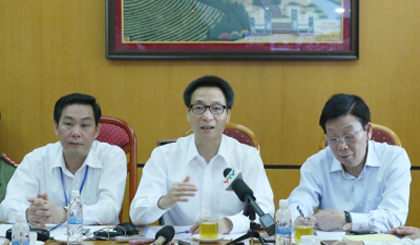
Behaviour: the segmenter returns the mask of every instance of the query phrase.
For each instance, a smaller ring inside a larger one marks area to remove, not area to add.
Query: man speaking
[[[223,172],[227,168],[237,169],[242,172],[243,179],[254,192],[258,204],[266,214],[274,215],[273,193],[266,175],[259,152],[254,148],[240,143],[236,140],[223,134],[226,124],[230,119],[234,96],[233,90],[227,82],[220,78],[213,76],[204,76],[192,82],[186,89],[184,93],[184,101],[187,108],[187,118],[194,133],[189,136],[178,139],[176,143],[162,146],[155,149],[145,166],[140,184],[135,197],[131,203],[130,216],[135,224],[149,224],[163,216],[165,224],[178,225],[191,225],[190,231],[194,232],[198,225],[199,216],[218,216],[219,233],[234,232],[246,232],[249,228],[249,219],[242,214],[245,204],[239,200],[234,192],[225,190],[222,185],[224,178]]]

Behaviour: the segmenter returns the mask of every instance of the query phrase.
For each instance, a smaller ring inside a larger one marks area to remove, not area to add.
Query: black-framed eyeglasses
[[[215,104],[213,105],[208,105],[198,104],[194,104],[189,106],[190,110],[195,114],[204,114],[207,109],[208,108],[211,113],[214,114],[222,114],[225,110],[227,107],[227,106]]]

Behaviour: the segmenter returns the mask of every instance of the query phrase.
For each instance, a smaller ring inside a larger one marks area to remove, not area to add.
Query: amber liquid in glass
[[[218,223],[216,222],[202,222],[200,225],[200,237],[203,238],[217,238],[218,236]]]
[[[312,226],[303,226],[295,225],[294,232],[295,230],[295,241],[298,243],[300,243],[300,237],[303,235],[314,235],[314,227]]]

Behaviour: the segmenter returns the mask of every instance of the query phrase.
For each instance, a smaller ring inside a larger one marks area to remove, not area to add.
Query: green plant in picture
[[[229,33],[221,33],[223,34],[219,35],[218,40],[221,41],[228,41],[230,40],[230,36]]]
[[[250,35],[250,33],[248,29],[243,29],[241,32],[242,37],[246,37]]]
[[[318,14],[323,13],[323,11],[319,8],[315,9],[314,12]]]
[[[230,34],[230,39],[233,40],[237,40],[242,38],[242,35],[237,31],[232,31]]]
[[[198,1],[211,6],[218,9],[223,13],[223,17],[210,28],[210,40],[220,40],[222,34],[227,33],[227,34],[231,33],[235,31],[239,33],[244,29],[249,29],[250,24],[248,12],[245,10],[245,6],[241,3],[237,2],[233,2],[226,0],[198,0]],[[224,41],[226,36],[227,35],[222,35]]]

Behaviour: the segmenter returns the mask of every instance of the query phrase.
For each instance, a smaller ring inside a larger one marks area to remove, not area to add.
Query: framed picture
[[[354,60],[359,58],[358,36],[359,32],[358,14],[359,10],[359,0],[169,0],[106,0],[106,59],[203,59],[294,60]]]

